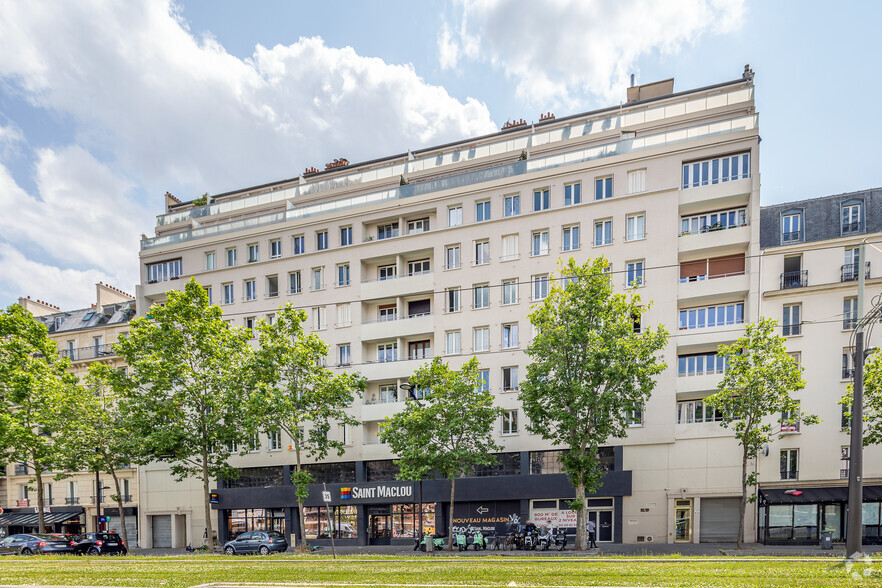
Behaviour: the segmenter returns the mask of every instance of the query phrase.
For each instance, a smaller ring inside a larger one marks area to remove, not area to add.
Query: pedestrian
[[[597,547],[595,540],[596,530],[596,525],[594,521],[589,520],[587,526],[588,536],[589,542],[588,549],[596,549]]]

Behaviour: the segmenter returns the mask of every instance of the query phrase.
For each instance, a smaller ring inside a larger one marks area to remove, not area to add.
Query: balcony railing
[[[795,324],[784,324],[782,327],[782,334],[785,336],[790,336],[799,335],[801,332],[801,323],[797,323]]]
[[[842,379],[844,380],[849,379],[853,379],[854,373],[854,368],[842,368]]]
[[[807,286],[807,270],[799,270],[801,271],[783,272],[780,277],[780,290]]]
[[[27,475],[28,473],[28,468],[26,465],[20,464],[16,464],[14,470],[15,475]]]
[[[66,497],[65,502],[66,505],[78,505],[79,503],[79,497],[77,496],[74,496],[70,497]]]
[[[798,480],[798,471],[793,470],[787,471],[789,470],[782,470],[780,473],[781,477],[779,478],[782,480]]]
[[[857,323],[857,319],[855,318],[847,317],[843,319],[843,324],[842,328],[845,330],[850,330],[854,329]]]
[[[852,281],[858,280],[859,276],[858,269],[858,264],[845,264],[841,266],[841,282]],[[870,263],[869,261],[865,263],[865,278],[870,278]]]
[[[90,496],[90,504],[105,504],[111,501],[109,495],[102,495],[100,496]]]
[[[840,470],[840,479],[848,479],[849,477],[849,470],[850,469],[846,468]]]
[[[781,433],[798,433],[800,430],[800,423],[801,422],[797,421],[793,423],[781,423]]]
[[[797,242],[800,240],[800,231],[794,231],[790,232],[782,232],[782,244]]]
[[[79,348],[62,350],[58,353],[63,357],[67,357],[73,361],[77,361],[97,358],[102,357],[112,356],[116,354],[112,348],[112,343]]]

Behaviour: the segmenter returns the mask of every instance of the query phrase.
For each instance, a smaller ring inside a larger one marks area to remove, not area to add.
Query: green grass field
[[[214,555],[167,557],[5,557],[0,560],[0,584],[35,584],[60,585],[184,587],[210,583],[268,583],[322,586],[338,585],[403,586],[448,585],[455,586],[508,586],[513,580],[517,586],[575,586],[598,585],[610,586],[773,587],[882,586],[882,561],[858,564],[848,571],[839,560],[811,561],[754,559],[746,558],[715,559],[678,557],[654,558],[566,559],[510,557],[415,557],[349,556],[334,561],[325,556],[305,555],[258,557],[230,557]]]

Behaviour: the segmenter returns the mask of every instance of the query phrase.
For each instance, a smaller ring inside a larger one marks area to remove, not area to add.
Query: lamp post
[[[860,558],[862,550],[862,514],[863,492],[862,484],[863,446],[863,370],[865,355],[864,327],[865,251],[865,241],[862,241],[859,248],[858,273],[857,322],[855,329],[855,346],[852,415],[850,437],[848,503],[846,533],[846,557],[851,558]]]
[[[423,480],[421,475],[419,482],[419,514],[419,529],[418,542],[424,539],[423,524]],[[408,400],[413,399],[419,406],[423,406],[415,394],[413,385],[406,382],[399,385],[399,388],[406,392]],[[432,551],[434,547],[433,539],[426,542],[426,551]]]
[[[101,486],[100,475],[100,471],[96,469],[95,486],[96,494],[95,498],[96,504],[96,527],[95,531],[99,533],[100,529],[101,507],[103,490],[110,489],[110,486]]]

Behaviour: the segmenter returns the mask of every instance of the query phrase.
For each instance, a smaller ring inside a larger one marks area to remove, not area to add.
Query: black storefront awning
[[[848,486],[822,487],[801,487],[795,486],[791,488],[763,488],[759,489],[760,499],[760,505],[775,504],[807,504],[830,503],[840,503],[848,501]],[[869,502],[882,501],[882,486],[864,486],[863,491],[863,502]],[[795,495],[789,491],[798,491],[802,494]]]
[[[38,513],[30,513],[13,513],[0,515],[0,526],[38,526]],[[44,524],[48,525],[67,521],[79,517],[81,513],[75,512],[51,512],[44,514]]]

